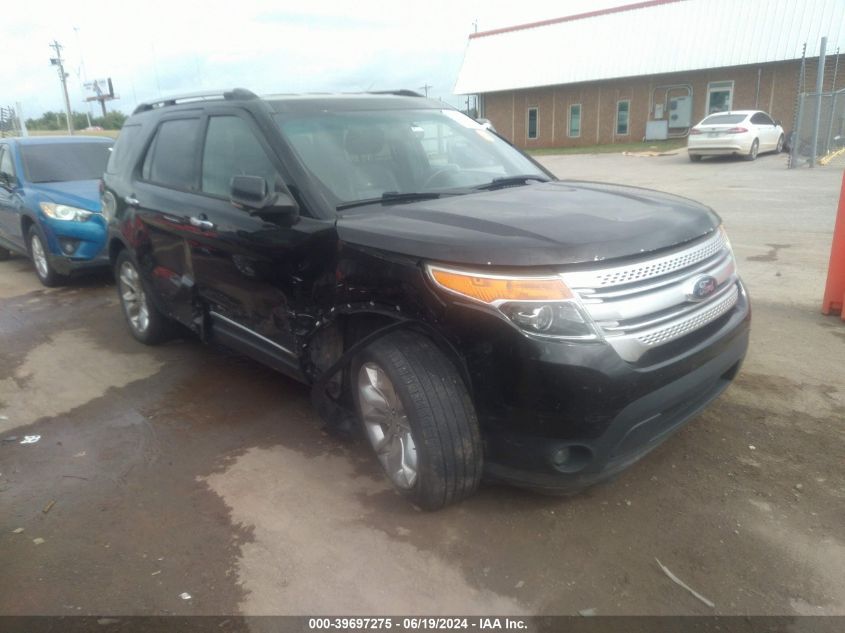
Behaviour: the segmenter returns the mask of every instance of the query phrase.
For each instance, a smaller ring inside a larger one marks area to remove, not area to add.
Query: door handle
[[[127,205],[134,206],[139,206],[140,204],[139,200],[136,198],[132,196],[126,196],[125,195],[124,200]]]
[[[210,230],[214,229],[214,223],[208,220],[197,217],[191,216],[188,218],[190,225],[205,230]]]

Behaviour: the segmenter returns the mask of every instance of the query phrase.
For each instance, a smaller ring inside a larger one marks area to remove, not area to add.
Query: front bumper
[[[609,345],[598,343],[575,344],[543,343],[522,338],[521,344],[509,345],[500,359],[493,350],[483,362],[471,354],[469,364],[485,445],[485,470],[486,478],[553,493],[573,493],[614,475],[650,452],[715,399],[737,374],[748,348],[750,317],[749,301],[743,288],[737,306],[717,320],[634,364],[622,361]]]
[[[104,248],[106,242],[107,228],[103,216],[96,215],[84,222],[54,220],[41,215],[41,225],[47,241],[48,259],[52,267],[60,274],[67,275],[78,270],[109,267],[109,260]]]

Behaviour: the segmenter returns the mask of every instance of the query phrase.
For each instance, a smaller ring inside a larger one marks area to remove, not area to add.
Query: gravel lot
[[[59,290],[41,289],[27,260],[0,263],[0,438],[41,434],[38,444],[0,443],[0,614],[536,613],[569,615],[591,607],[601,614],[845,614],[845,379],[845,322],[819,314],[841,172],[828,169],[786,171],[784,156],[762,156],[754,163],[721,159],[692,164],[681,154],[652,158],[617,155],[547,156],[541,160],[561,177],[629,183],[683,194],[714,207],[724,218],[753,301],[752,347],[737,382],[698,419],[616,480],[565,500],[487,485],[470,501],[436,514],[418,513],[389,490],[362,442],[342,442],[317,431],[305,388],[250,361],[187,338],[152,350],[134,342],[124,329],[113,287],[105,277],[89,278]],[[711,609],[672,582],[658,568],[655,557],[717,606]]]

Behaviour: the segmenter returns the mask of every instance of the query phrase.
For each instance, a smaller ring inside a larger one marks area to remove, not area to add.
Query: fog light
[[[73,255],[77,249],[80,241],[66,238],[59,238],[60,248],[65,255]]]
[[[567,447],[563,448],[559,449],[554,453],[552,460],[556,466],[561,466],[565,464],[569,459],[570,455],[570,449]]]

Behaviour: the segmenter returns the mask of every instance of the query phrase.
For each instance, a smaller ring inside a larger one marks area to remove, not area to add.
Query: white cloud
[[[432,86],[430,93],[459,105],[463,99],[450,94],[474,20],[482,30],[548,18],[624,3],[611,0],[536,0],[531,3],[497,2],[490,0],[403,2],[324,0],[307,4],[289,1],[254,0],[195,2],[180,0],[119,3],[83,0],[70,4],[53,0],[39,3],[37,10],[19,0],[4,3],[0,40],[11,54],[5,60],[0,91],[0,105],[23,102],[26,117],[62,108],[61,92],[55,69],[48,63],[53,51],[47,46],[54,38],[63,43],[71,100],[75,110],[83,110],[81,82],[83,55],[87,77],[111,77],[121,98],[110,106],[128,112],[140,101],[164,94],[240,85],[258,92],[347,91],[398,88],[420,89],[425,83]]]

